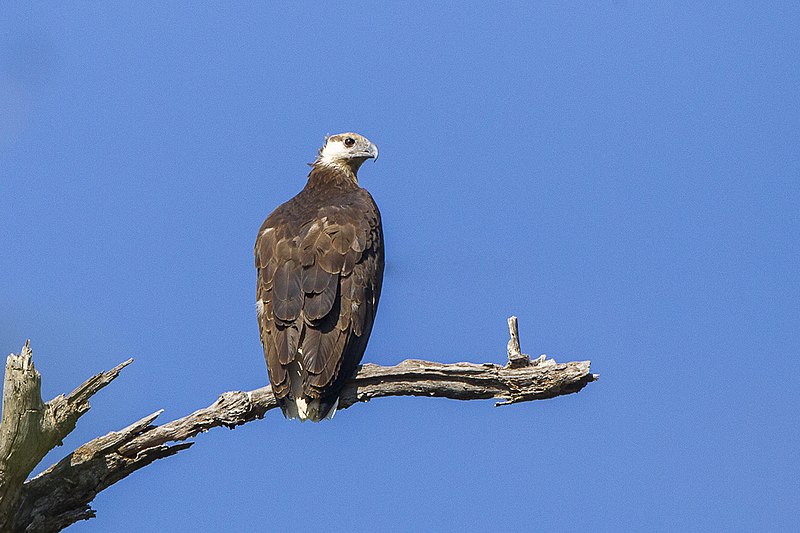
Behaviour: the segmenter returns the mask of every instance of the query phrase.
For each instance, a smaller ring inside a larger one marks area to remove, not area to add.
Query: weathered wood
[[[14,518],[24,481],[34,468],[51,449],[61,444],[63,438],[73,430],[78,419],[90,408],[89,399],[119,375],[120,371],[133,360],[128,360],[109,371],[98,374],[87,380],[67,396],[61,395],[45,404],[41,397],[41,377],[34,367],[30,343],[26,342],[19,355],[11,354],[7,360],[3,391],[2,418],[0,425],[0,531],[9,531]]]
[[[518,320],[516,316],[512,316],[508,318],[508,323],[510,339],[507,345],[508,365],[513,368],[518,367],[525,366],[530,363],[530,357],[526,354],[522,354],[520,344],[518,329]]]
[[[44,404],[41,398],[41,377],[34,367],[29,342],[26,342],[19,355],[8,355],[5,373],[2,406],[2,422],[0,422],[0,531],[6,531],[18,501],[20,489],[26,478],[48,450],[42,422],[44,411]]]
[[[126,428],[91,441],[26,484],[17,521],[18,528],[29,527],[28,531],[57,531],[76,521],[93,517],[95,512],[88,505],[98,492],[157,459],[170,456],[188,447],[193,443],[169,444],[186,440],[210,429],[222,426],[230,428],[261,418],[278,405],[269,386],[247,392],[237,391],[223,393],[213,404],[184,417],[159,426],[150,425],[160,412],[149,416]],[[578,391],[597,377],[589,371],[590,361],[557,364],[548,358],[547,363],[514,368],[490,364],[457,363],[445,364],[416,360],[407,360],[395,366],[385,367],[366,363],[346,386],[340,400],[339,409],[345,409],[357,403],[388,396],[419,396],[448,398],[460,400],[501,399],[500,405],[550,398]]]
[[[163,411],[158,411],[120,430],[95,439],[84,445],[25,484],[14,524],[14,531],[39,532],[56,532],[78,521],[93,518],[96,512],[87,505],[99,492],[133,472],[160,458],[167,457],[191,446],[192,442],[169,445],[153,445],[130,454],[121,452],[122,447],[143,433],[152,429],[151,423]]]
[[[151,414],[123,429],[92,440],[20,487],[35,464],[25,471],[15,485],[19,499],[11,531],[56,532],[77,521],[92,518],[95,514],[89,504],[99,492],[155,460],[173,455],[194,444],[185,440],[219,426],[232,428],[260,418],[278,406],[269,386],[247,392],[235,391],[224,393],[212,404],[186,416],[159,426],[152,424],[162,411]],[[599,376],[590,373],[590,361],[559,364],[543,355],[533,361],[520,352],[516,320],[509,319],[510,342],[508,348],[509,360],[507,365],[464,363],[446,364],[417,360],[406,360],[395,366],[363,365],[345,387],[340,398],[339,409],[345,409],[357,403],[388,396],[427,396],[461,400],[498,399],[500,405],[550,398],[578,391]],[[108,372],[96,375],[66,397],[60,396],[42,407],[38,391],[38,375],[34,369],[28,351],[26,359],[14,360],[13,369],[35,373],[36,378],[27,377],[36,393],[26,395],[39,398],[39,404],[27,403],[33,413],[44,411],[43,419],[59,421],[57,434],[63,436],[73,429],[77,417],[88,409],[88,398],[115,377],[128,361]],[[25,437],[28,431],[38,435],[49,423],[43,422],[17,432]],[[0,434],[5,436],[6,415],[4,398],[3,427]],[[10,388],[7,370],[6,389]],[[11,390],[20,388],[11,383]]]

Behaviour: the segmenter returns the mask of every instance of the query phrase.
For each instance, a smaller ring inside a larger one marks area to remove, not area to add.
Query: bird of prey
[[[334,416],[343,384],[354,373],[362,358],[372,329],[381,289],[384,267],[383,237],[379,210],[370,194],[358,185],[357,172],[366,159],[377,159],[378,148],[366,138],[355,133],[342,133],[327,137],[313,164],[305,187],[294,197],[274,210],[263,223],[258,233],[254,249],[257,274],[256,305],[261,339],[273,392],[286,418],[317,421]]]

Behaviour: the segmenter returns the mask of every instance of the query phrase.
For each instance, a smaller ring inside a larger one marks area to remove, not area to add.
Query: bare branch
[[[20,487],[32,470],[44,456],[49,449],[43,435],[42,420],[45,407],[41,398],[41,377],[33,364],[29,341],[23,347],[19,355],[8,355],[5,374],[2,407],[2,421],[0,425],[0,530],[5,530],[18,500]]]
[[[46,404],[41,400],[41,377],[34,367],[29,340],[23,347],[19,355],[10,354],[7,361],[3,393],[3,413],[0,425],[0,531],[8,530],[18,503],[24,480],[49,451],[62,443],[62,439],[73,430],[78,419],[90,408],[89,399],[119,375],[120,371],[133,361],[129,360],[109,371],[98,374],[89,379],[67,396],[60,395]]]
[[[152,425],[161,411],[152,414],[117,432],[113,432],[88,442],[38,476],[25,483],[14,523],[14,531],[58,531],[75,522],[93,517],[95,512],[88,506],[97,493],[157,459],[170,456],[191,446],[192,442],[182,442],[210,429],[221,426],[232,428],[263,417],[270,410],[278,406],[269,386],[247,392],[235,391],[224,393],[212,404],[186,416],[159,426]],[[543,355],[532,362],[519,349],[516,320],[510,320],[509,365],[463,363],[447,364],[416,360],[406,360],[395,366],[387,367],[366,363],[346,385],[340,397],[339,409],[345,409],[357,403],[388,396],[419,396],[448,398],[460,400],[498,399],[500,405],[550,398],[579,391],[598,376],[591,374],[589,361],[559,364]],[[119,371],[126,363],[109,372]],[[81,387],[65,399],[76,394]]]
[[[512,316],[508,318],[508,323],[510,338],[507,347],[508,358],[510,367],[514,368],[528,365],[531,362],[529,356],[521,353],[520,343],[518,329],[518,320],[516,316]]]

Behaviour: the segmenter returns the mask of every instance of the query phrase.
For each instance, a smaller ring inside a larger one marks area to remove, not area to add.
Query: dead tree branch
[[[162,411],[152,414],[121,430],[90,441],[36,477],[26,482],[20,490],[13,531],[58,531],[79,520],[88,519],[96,515],[89,504],[99,492],[135,471],[161,458],[170,456],[191,446],[193,442],[182,442],[210,429],[221,426],[232,428],[263,417],[266,412],[278,406],[269,386],[247,392],[237,391],[223,393],[213,404],[179,419],[157,426],[151,424]],[[598,376],[590,373],[590,361],[559,364],[543,355],[531,363],[529,356],[519,353],[516,317],[509,319],[510,336],[508,365],[462,363],[446,364],[416,360],[406,360],[395,366],[363,365],[342,391],[338,409],[345,409],[357,403],[388,396],[416,396],[439,397],[461,400],[498,399],[500,405],[550,398],[579,391]],[[110,372],[118,372],[128,361]]]
[[[60,395],[45,404],[41,397],[41,376],[34,366],[29,341],[23,347],[19,355],[10,354],[7,361],[3,392],[2,419],[0,426],[0,531],[7,531],[12,523],[25,479],[49,451],[62,443],[62,439],[74,429],[78,418],[90,409],[89,398],[116,378],[124,367],[131,363],[132,358],[107,372],[103,372],[92,377],[66,396]]]

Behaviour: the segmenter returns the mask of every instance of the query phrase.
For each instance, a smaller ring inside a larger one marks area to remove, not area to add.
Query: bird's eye
[[[355,144],[355,140],[351,137],[347,137],[344,141],[344,145],[349,148],[350,147],[351,147]]]

